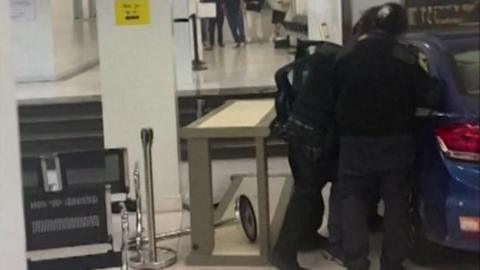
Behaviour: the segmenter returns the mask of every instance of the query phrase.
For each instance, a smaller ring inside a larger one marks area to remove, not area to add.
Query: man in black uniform
[[[289,161],[294,179],[294,189],[277,243],[273,251],[271,260],[272,264],[281,270],[302,270],[297,261],[297,251],[317,249],[326,246],[327,241],[317,233],[322,224],[324,213],[324,205],[322,195],[322,190],[327,182],[336,178],[337,168],[338,152],[335,148],[336,136],[333,131],[334,121],[334,104],[331,94],[331,78],[334,62],[341,47],[330,43],[317,44],[317,52],[313,55],[295,62],[293,68],[296,73],[294,87],[300,85],[302,89],[296,97],[288,119],[286,125],[289,148]],[[306,82],[301,82],[304,72],[309,72]]]
[[[411,185],[409,179],[415,156],[414,126],[416,108],[421,107],[433,108],[439,103],[439,99],[435,81],[419,66],[416,54],[406,46],[400,44],[396,38],[407,29],[407,20],[404,8],[397,4],[386,4],[377,12],[376,29],[339,57],[335,67],[333,83],[333,90],[337,96],[336,117],[340,135],[339,190],[342,202],[342,219],[343,247],[345,254],[345,264],[349,270],[369,270],[369,238],[366,218],[367,212],[367,201],[377,183],[385,203],[384,236],[381,263],[382,270],[400,270],[408,251],[408,235],[409,219],[408,214],[409,196]]]

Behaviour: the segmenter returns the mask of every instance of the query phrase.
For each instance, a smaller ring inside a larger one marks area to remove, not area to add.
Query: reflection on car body
[[[478,30],[431,34],[421,33],[408,35],[404,41],[417,49],[420,55],[420,60],[425,59],[424,65],[432,75],[438,78],[441,86],[443,102],[441,112],[421,121],[418,133],[418,151],[416,169],[416,189],[414,218],[413,257],[418,262],[427,262],[434,253],[435,246],[431,242],[441,245],[469,251],[480,251],[480,137],[479,114],[480,99],[479,82],[479,68],[480,62]]]

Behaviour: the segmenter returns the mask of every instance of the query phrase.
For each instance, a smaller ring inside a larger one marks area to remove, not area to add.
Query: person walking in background
[[[262,11],[264,4],[265,0],[246,0],[246,7],[247,23],[248,29],[247,42],[251,42],[256,41],[263,42],[264,38],[263,27]]]
[[[238,48],[244,46],[246,41],[243,15],[245,9],[243,0],[225,0],[225,8],[227,20],[231,30],[235,43],[235,48]]]
[[[211,19],[207,18],[200,18],[201,37],[201,41],[204,49],[208,49],[209,48],[208,39],[208,31],[209,23]],[[200,0],[200,3],[205,3],[212,2],[211,0]]]
[[[291,0],[275,0],[273,4],[272,23],[274,27],[273,33],[271,38],[272,40],[273,41],[280,37],[280,34],[284,25],[287,13],[290,8],[291,4]]]
[[[209,43],[207,48],[206,46],[206,50],[211,50],[215,44],[215,31],[217,31],[217,38],[218,44],[220,47],[224,47],[223,30],[225,15],[223,0],[208,0],[208,2],[215,3],[216,7],[216,17],[209,20],[208,31],[208,37]]]

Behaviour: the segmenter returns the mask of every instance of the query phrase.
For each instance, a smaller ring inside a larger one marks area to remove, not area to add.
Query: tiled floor
[[[190,250],[190,241],[189,237],[184,237],[178,240],[172,240],[162,243],[164,246],[172,248],[179,252],[179,262],[168,269],[177,270],[208,270],[212,269],[235,270],[260,270],[275,269],[272,267],[203,267],[187,266],[184,261]],[[406,269],[411,270],[477,270],[479,266],[478,256],[461,254],[453,255],[449,254],[445,260],[438,265],[427,268],[417,266],[409,262],[406,265]],[[300,260],[302,265],[310,269],[315,270],[325,269],[332,270],[343,270],[344,268],[324,259],[321,252],[300,254]],[[188,213],[173,213],[157,215],[158,224],[158,231],[164,231],[177,230],[182,222],[184,223],[183,227],[187,227]],[[372,252],[371,258],[373,263],[372,269],[379,269],[378,263],[378,259],[380,251],[381,235],[374,235],[371,240]]]
[[[261,44],[255,43],[247,44],[245,48],[233,49],[230,44],[223,48],[216,47],[214,50],[204,52],[205,61],[208,67],[208,70],[195,73],[195,84],[190,86],[180,86],[181,90],[188,89],[192,90],[197,89],[203,90],[206,89],[222,89],[237,88],[260,87],[269,87],[274,86],[274,75],[275,71],[292,60],[293,56],[288,54],[287,50],[275,50],[272,43],[265,43]]]
[[[249,44],[244,48],[236,49],[227,44],[226,48],[217,48],[212,51],[205,52],[205,60],[210,68],[205,71],[200,71],[195,74],[195,83],[191,85],[179,85],[179,95],[194,95],[200,92],[210,94],[217,94],[220,90],[241,91],[247,88],[270,88],[274,86],[274,72],[283,65],[291,61],[292,57],[286,50],[275,50],[272,43]],[[17,85],[17,99],[20,104],[81,101],[100,100],[100,87],[99,68],[95,67],[76,76],[63,81],[53,82],[23,83]]]
[[[235,161],[214,161],[213,166],[214,193],[217,200],[221,197],[226,190],[230,181],[230,175],[237,173],[250,173],[254,172],[254,160],[237,160]],[[445,258],[442,262],[435,266],[427,268],[416,266],[411,263],[407,263],[407,269],[412,270],[475,270],[479,268],[479,256],[475,255],[450,251],[445,254]],[[187,266],[184,261],[190,250],[190,237],[184,237],[177,240],[171,240],[163,243],[165,246],[173,248],[179,252],[179,262],[174,266],[168,269],[177,270],[208,270],[212,269],[233,270],[260,270],[275,269],[271,267],[201,267]],[[157,227],[158,232],[170,231],[188,227],[189,223],[189,212],[171,213],[162,214],[157,216]],[[302,264],[310,269],[315,270],[317,269],[340,270],[344,268],[337,265],[324,259],[320,252],[305,254],[301,254],[300,259]],[[381,234],[372,235],[371,243],[372,249],[371,256],[373,264],[372,269],[379,269],[378,260],[380,252],[381,240]],[[270,174],[281,174],[288,173],[288,165],[285,159],[279,158],[269,159]],[[187,165],[182,163],[182,193],[187,194],[188,189],[185,177]],[[324,197],[328,204],[329,191],[328,187],[324,191]],[[116,234],[119,235],[119,226],[114,226],[117,230]],[[321,229],[322,234],[326,234],[325,228]],[[131,221],[133,227],[133,215]],[[116,222],[118,225],[118,216]]]

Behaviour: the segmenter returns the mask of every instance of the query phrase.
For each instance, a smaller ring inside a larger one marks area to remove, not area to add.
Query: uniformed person
[[[408,235],[409,219],[408,215],[409,197],[411,186],[409,177],[415,157],[415,142],[414,135],[416,107],[435,107],[439,101],[435,82],[418,64],[416,55],[407,47],[399,43],[397,37],[407,29],[406,13],[403,7],[397,4],[385,4],[378,12],[376,22],[376,30],[342,54],[335,66],[333,82],[333,90],[337,96],[336,117],[340,135],[339,187],[342,204],[342,219],[343,249],[345,253],[345,264],[349,270],[369,270],[369,238],[366,218],[367,212],[367,202],[377,182],[385,204],[384,239],[381,260],[381,270],[400,270],[408,251]]]
[[[297,263],[297,252],[317,249],[326,247],[327,241],[317,233],[323,222],[324,210],[322,191],[327,182],[336,178],[337,172],[338,151],[336,147],[336,136],[334,132],[334,104],[331,94],[331,84],[332,72],[337,53],[341,50],[341,47],[330,43],[324,43],[317,46],[317,53],[293,64],[293,68],[300,78],[303,72],[308,72],[306,84],[300,83],[302,88],[295,100],[286,125],[289,148],[289,161],[294,180],[294,189],[279,236],[271,258],[272,264],[281,270],[299,270],[304,269]]]
[[[328,227],[329,235],[329,246],[323,251],[326,258],[342,265],[344,264],[344,257],[342,244],[341,221],[341,200],[338,189],[338,178],[337,181],[333,181],[329,201],[330,206]],[[367,38],[369,33],[374,30],[378,11],[380,10],[381,6],[374,6],[365,11],[353,28],[353,40],[346,46],[355,46],[356,43]],[[377,206],[380,199],[378,188],[371,194],[368,204],[368,222],[370,231],[376,231],[380,229],[382,223],[382,219],[378,214]]]

